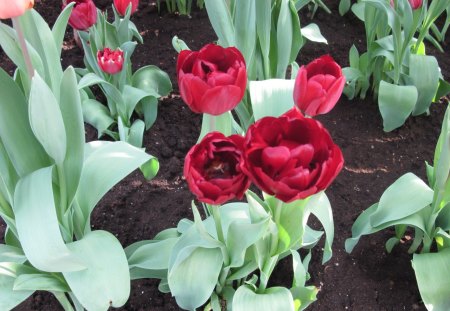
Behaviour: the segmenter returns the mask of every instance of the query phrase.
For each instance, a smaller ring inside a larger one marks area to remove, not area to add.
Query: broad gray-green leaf
[[[414,268],[418,286],[423,301],[428,310],[439,311],[446,311],[450,309],[450,249],[445,249],[436,253],[414,254],[412,263]]]
[[[53,92],[36,72],[32,80],[29,101],[29,112],[30,124],[34,134],[46,151],[49,156],[52,157],[57,165],[61,165],[65,158],[67,146],[67,137],[63,119],[60,108]]]
[[[0,136],[6,150],[19,176],[24,176],[44,166],[50,165],[50,160],[47,154],[37,140],[32,131],[29,123],[28,110],[28,106],[24,96],[16,84],[6,72],[0,68],[0,109],[2,113],[0,113]]]
[[[415,213],[429,205],[432,201],[434,192],[418,177],[412,173],[407,173],[398,179],[390,186],[386,190],[381,197],[379,202],[377,211],[373,213],[370,219],[371,225],[374,227],[378,226],[384,223],[394,221],[406,217]]]
[[[208,15],[210,21],[214,30],[217,35],[219,40],[219,44],[225,47],[235,46],[234,27],[229,8],[225,0],[205,0],[205,5]]]
[[[233,118],[231,112],[226,112],[220,115],[215,116],[205,113],[203,114],[201,130],[198,140],[198,143],[205,136],[209,133],[215,131],[221,132],[226,136],[232,135],[232,124]]]
[[[256,121],[266,116],[270,116],[277,117],[288,111],[290,109],[294,107],[293,92],[295,80],[274,79],[258,81],[251,81],[249,84],[250,93],[252,105],[255,121]]]
[[[169,270],[168,279],[169,286],[172,294],[175,298],[179,306],[184,309],[191,310],[198,308],[208,301],[217,283],[219,275],[223,264],[223,257],[220,248],[207,248],[197,247],[182,261],[175,265]]]
[[[84,264],[87,268],[85,270],[63,273],[66,280],[79,302],[88,310],[109,310],[110,307],[120,307],[124,305],[128,298],[130,293],[130,277],[127,260],[123,249],[119,241],[112,234],[105,231],[93,231],[86,235],[80,240],[67,245],[71,252],[83,260]]]
[[[317,218],[321,223],[324,228],[326,235],[326,239],[323,252],[324,251],[322,263],[324,264],[326,262],[331,258],[332,254],[332,245],[334,237],[334,227],[333,216],[332,212],[331,205],[325,192],[321,192],[310,197],[307,206],[307,210],[317,217]]]
[[[55,23],[54,24],[52,29],[52,33],[54,38],[55,45],[58,47],[62,47],[63,45],[64,36],[66,31],[68,21],[75,3],[70,2],[67,5],[59,15]],[[59,57],[61,53],[61,49],[58,49],[59,55]]]
[[[302,36],[306,37],[309,40],[315,42],[323,43],[328,44],[328,43],[326,39],[321,33],[319,28],[316,23],[311,23],[306,26],[302,27],[301,32]]]
[[[147,269],[156,270],[168,269],[169,260],[173,247],[178,240],[178,238],[169,238],[159,241],[149,241],[144,245],[141,246],[137,249],[129,256],[128,260],[130,268],[136,267],[141,268]]]
[[[85,158],[83,170],[81,175],[80,184],[76,195],[78,203],[85,216],[88,217],[95,206],[98,202],[114,185],[140,166],[149,161],[157,160],[143,151],[124,142],[102,143],[90,142],[91,147],[97,145],[100,147],[94,149],[90,148],[87,150],[91,151]]]
[[[257,36],[256,27],[256,2],[262,0],[248,0],[244,1],[236,1],[236,8],[234,20],[236,45],[243,55],[247,64],[250,64],[254,53],[256,41],[256,34]]]
[[[143,143],[143,137],[145,129],[145,124],[142,120],[138,119],[134,121],[129,130],[127,139],[126,141],[130,144],[138,148],[142,147]]]
[[[87,99],[82,102],[83,117],[85,122],[93,126],[97,129],[98,133],[98,138],[102,136],[107,129],[116,121],[110,116],[110,112],[106,106],[94,99]]]
[[[0,244],[0,262],[11,262],[24,263],[27,259],[21,249],[13,246],[2,244]]]
[[[80,95],[77,86],[77,80],[73,67],[69,67],[63,74],[61,85],[61,97],[59,100],[59,104],[64,122],[65,131],[67,136],[67,150],[63,165],[65,177],[67,206],[70,206],[77,190],[81,174],[84,158],[84,152],[85,138],[83,118]]]
[[[277,56],[278,54],[276,77],[281,79],[285,78],[286,69],[290,61],[290,57],[293,40],[293,28],[294,22],[290,13],[289,4],[291,0],[280,0],[281,6],[276,29],[277,29]]]
[[[46,82],[53,92],[56,98],[59,98],[59,90],[62,73],[61,61],[59,55],[61,46],[56,46],[55,40],[52,32],[47,23],[37,11],[33,10],[29,10],[19,18],[26,38],[40,55],[44,65]]]
[[[165,96],[169,94],[172,90],[172,84],[168,75],[168,74],[157,67],[152,65],[148,65],[140,68],[133,74],[132,81],[133,86],[149,93],[155,93],[160,95],[158,96]]]
[[[32,274],[22,274],[17,277],[14,283],[14,291],[23,291],[28,290],[33,291],[38,290],[49,291],[70,292],[71,290],[66,283],[61,280],[62,276],[57,277],[51,274],[34,273]]]
[[[35,291],[13,291],[14,282],[15,278],[8,276],[2,275],[0,272],[0,310],[11,310],[29,297]]]
[[[378,101],[379,109],[383,119],[384,131],[389,132],[403,125],[406,120],[413,110],[418,98],[418,93],[415,86],[401,86],[388,83],[381,80],[379,88],[379,96]]]
[[[266,311],[294,311],[295,309],[292,295],[288,289],[283,287],[274,287],[266,289],[263,294],[258,294],[254,292],[246,286],[244,285],[238,288],[234,295],[232,306],[233,311],[247,311],[251,310]]]
[[[431,104],[438,88],[440,71],[438,63],[435,57],[431,56],[411,54],[409,64],[410,64],[409,71],[409,75],[411,78],[418,91],[418,99],[413,111],[413,115],[419,115],[426,112]]]
[[[38,269],[43,271],[52,272],[72,271],[84,269],[85,267],[82,261],[71,253],[65,244],[61,236],[55,206],[52,185],[52,172],[53,166],[40,169],[24,177],[18,182],[14,196],[14,209],[18,234],[24,253],[31,264]]]

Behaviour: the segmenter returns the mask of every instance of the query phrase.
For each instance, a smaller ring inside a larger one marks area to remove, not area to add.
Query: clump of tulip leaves
[[[345,246],[347,251],[351,252],[362,236],[374,233],[389,227],[395,227],[396,235],[386,242],[386,248],[389,253],[406,234],[410,234],[408,228],[414,229],[414,238],[408,252],[414,253],[412,262],[421,296],[428,310],[441,311],[448,310],[450,306],[450,290],[448,284],[450,277],[449,262],[450,258],[450,110],[450,104],[445,115],[440,136],[436,147],[433,166],[426,164],[428,184],[412,173],[408,173],[402,176],[386,189],[379,201],[363,212],[357,219],[352,228],[352,238],[346,240]]]
[[[82,91],[83,113],[85,121],[97,129],[99,138],[105,134],[116,140],[126,141],[137,147],[141,147],[143,142],[143,133],[151,127],[155,121],[157,116],[158,99],[169,94],[172,88],[168,75],[156,66],[150,65],[142,67],[133,73],[131,66],[131,57],[137,44],[132,38],[136,38],[142,44],[142,39],[134,24],[130,21],[131,9],[131,3],[122,17],[113,5],[114,23],[107,22],[107,12],[98,12],[97,22],[86,31],[78,31],[80,36],[85,55],[84,61],[86,68],[76,70],[81,77],[79,87]],[[110,49],[118,52],[122,55],[120,60],[112,59],[106,59],[105,61],[117,62],[121,70],[110,71],[102,69],[101,61],[97,56],[106,49]],[[89,87],[97,84],[107,99],[107,106],[100,102]],[[145,120],[137,118],[132,119],[134,112]]]
[[[0,244],[0,310],[11,310],[38,289],[53,293],[65,310],[106,310],[124,305],[130,294],[130,276],[126,254],[117,238],[107,231],[90,229],[90,216],[95,206],[107,191],[128,174],[140,167],[147,178],[153,177],[159,168],[157,160],[143,151],[123,142],[106,142],[96,141],[85,143],[81,100],[75,70],[70,67],[63,72],[60,62],[60,50],[72,5],[67,5],[51,30],[36,10],[30,10],[18,18],[23,33],[0,22],[0,44],[5,52],[17,66],[13,79],[4,71],[0,69],[0,182],[0,215],[7,225],[4,240],[6,244]],[[22,34],[26,41],[30,59],[23,55],[18,43]],[[28,75],[26,63],[32,64],[35,71]]]
[[[442,77],[436,57],[426,55],[424,40],[436,19],[450,6],[450,0],[434,1],[422,1],[413,8],[409,0],[362,0],[352,6],[352,10],[358,18],[364,22],[366,33],[366,52],[361,55],[355,46],[350,49],[349,56],[350,67],[344,68],[348,84],[345,90],[346,95],[351,99],[357,96],[364,98],[371,89],[378,100],[379,109],[383,120],[384,131],[391,131],[403,125],[407,118],[411,115],[415,116],[427,113],[432,102],[437,100],[450,92],[450,86]],[[417,31],[418,37],[414,37]]]

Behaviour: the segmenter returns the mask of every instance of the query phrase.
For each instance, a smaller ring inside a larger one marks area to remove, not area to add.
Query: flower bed
[[[328,129],[335,142],[342,149],[346,163],[342,172],[330,187],[328,193],[333,209],[335,222],[334,256],[325,266],[321,266],[321,255],[316,252],[310,267],[311,279],[309,283],[319,287],[318,301],[311,306],[309,310],[402,310],[425,309],[421,302],[410,263],[410,256],[406,252],[408,245],[400,245],[391,255],[385,254],[384,243],[393,233],[384,231],[366,238],[367,243],[360,243],[350,256],[344,249],[344,240],[350,236],[351,226],[358,215],[371,204],[377,201],[385,188],[405,172],[410,171],[425,179],[424,161],[431,161],[446,105],[432,104],[430,117],[410,118],[402,128],[389,133],[383,132],[381,118],[376,104],[370,99],[349,101],[343,96],[335,108],[328,115],[317,117]],[[187,152],[196,141],[199,133],[201,118],[191,112],[179,97],[176,84],[175,91],[160,104],[156,124],[144,135],[144,145],[149,153],[159,158],[161,167],[158,177],[148,182],[136,171],[107,194],[93,213],[92,227],[110,231],[126,246],[139,240],[150,239],[159,231],[174,226],[183,217],[191,218],[190,200],[194,199],[182,177],[184,158]],[[191,19],[164,13],[159,16],[154,5],[142,4],[133,19],[144,38],[144,45],[139,46],[133,58],[133,65],[137,67],[150,63],[158,66],[169,74],[175,85],[175,64],[177,55],[170,42],[174,35],[181,37],[194,49],[198,49],[215,38],[205,11],[194,11]],[[337,14],[337,1],[328,1],[333,16],[319,10],[314,20],[330,43],[326,46],[309,43],[302,50],[297,62],[304,65],[323,53],[330,53],[342,66],[348,63],[348,51],[352,44],[364,46],[364,31],[360,22],[352,15],[341,17]],[[160,294],[155,280],[133,281],[130,299],[122,310],[180,310],[169,294]],[[59,310],[60,306],[51,295],[36,293],[16,310]],[[62,56],[64,65],[80,65],[82,61],[82,52],[67,35],[66,48]],[[60,11],[60,1],[42,1],[35,7],[51,23]],[[293,281],[285,277],[292,266],[286,259],[274,273],[274,283],[288,286]],[[445,78],[450,77],[450,61],[447,54],[435,53]],[[93,140],[97,134],[88,126],[86,133],[89,140]],[[2,67],[13,69],[6,59],[2,54]],[[111,1],[97,1],[100,7],[108,7]],[[306,15],[302,15],[301,21],[309,20]],[[444,49],[448,49],[448,40],[444,44]]]

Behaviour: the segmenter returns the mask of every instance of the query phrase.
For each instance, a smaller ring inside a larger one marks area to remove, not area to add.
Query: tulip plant
[[[428,310],[441,311],[449,310],[450,302],[450,290],[448,283],[450,276],[449,264],[450,260],[450,104],[447,109],[434,156],[434,167],[426,163],[426,168],[428,179],[428,185],[413,173],[408,173],[402,176],[386,189],[379,201],[370,207],[359,216],[352,227],[352,237],[346,241],[346,251],[351,252],[362,236],[382,230],[388,227],[395,227],[395,236],[386,242],[386,249],[390,252],[394,246],[398,244],[404,236],[410,234],[409,228],[414,229],[414,238],[408,253],[414,253],[412,262],[421,296]]]
[[[190,16],[190,15],[192,8],[193,0],[165,0],[166,8],[169,13],[173,13],[177,12],[181,15],[186,15]],[[203,9],[205,0],[196,0],[196,4],[199,9]],[[157,0],[158,12],[160,12],[161,8],[161,0]]]
[[[218,45],[225,47],[235,47],[241,52],[244,60],[250,87],[253,81],[260,80],[277,79],[277,81],[271,81],[266,85],[278,85],[282,84],[292,92],[292,83],[285,80],[290,67],[291,78],[295,77],[298,66],[295,61],[301,47],[306,43],[306,39],[326,43],[317,26],[313,23],[301,29],[295,1],[291,0],[252,0],[246,1],[206,0],[205,4],[210,21],[218,37]],[[253,108],[247,91],[245,96],[241,98],[241,103],[234,107],[240,122],[233,121],[230,113],[215,115],[215,122],[210,122],[211,115],[204,114],[202,126],[202,133],[217,130],[229,135],[232,131],[243,134],[246,130],[255,120]],[[189,48],[180,39],[174,38],[174,46],[179,52]],[[219,85],[235,83],[222,80]],[[209,128],[212,123],[216,124],[217,128],[213,129]],[[241,81],[235,80],[242,87]]]
[[[137,44],[131,39],[135,38],[142,43],[142,38],[135,26],[130,20],[130,16],[136,9],[137,1],[125,1],[115,0],[113,8],[115,19],[113,23],[109,23],[107,19],[107,13],[99,13],[97,23],[86,32],[79,33],[85,54],[85,61],[86,69],[80,69],[76,72],[82,76],[79,82],[79,88],[83,90],[83,113],[85,121],[97,129],[99,138],[105,134],[116,140],[126,141],[137,147],[141,147],[143,142],[143,134],[145,130],[150,128],[156,119],[158,101],[160,97],[168,95],[172,88],[168,75],[157,67],[152,65],[143,67],[132,73],[130,58]],[[98,101],[89,88],[94,85],[98,85],[107,98],[107,107]],[[135,111],[145,120],[135,119],[132,123],[131,119]]]
[[[308,265],[311,255],[310,251],[302,259],[297,251],[300,247],[309,250],[317,244],[324,232],[314,230],[307,225],[310,214],[315,215],[323,225],[326,235],[323,262],[330,260],[334,229],[331,206],[324,192],[343,168],[343,157],[339,147],[335,145],[328,132],[319,122],[302,114],[301,109],[312,115],[328,112],[336,104],[345,81],[339,66],[328,55],[299,70],[293,93],[286,99],[286,90],[262,92],[251,89],[252,102],[260,102],[255,111],[256,122],[250,126],[244,137],[238,134],[226,135],[216,131],[202,133],[200,141],[185,155],[184,174],[190,190],[202,204],[205,215],[203,220],[196,205],[192,204],[194,220],[182,219],[177,226],[160,232],[153,240],[137,242],[126,248],[132,279],[156,278],[161,280],[159,288],[163,292],[171,292],[181,309],[192,310],[204,306],[204,310],[221,311],[224,300],[227,310],[241,311],[246,310],[303,310],[316,299],[317,289],[313,286],[306,286]],[[208,45],[199,51],[181,51],[177,65],[181,96],[194,112],[225,113],[241,100],[245,87],[245,69],[243,57],[236,48],[225,48],[215,45]],[[293,262],[293,287],[268,286],[269,279],[279,260],[291,255]],[[252,183],[262,191],[262,198],[248,189]],[[247,203],[237,202],[245,195]],[[300,102],[297,97],[304,99],[308,102]],[[272,104],[277,99],[277,105]]]
[[[403,125],[409,115],[416,116],[427,112],[432,101],[449,92],[449,85],[442,78],[438,64],[435,57],[425,55],[425,46],[423,42],[432,24],[450,4],[450,0],[432,1],[427,7],[427,1],[399,0],[394,1],[380,0],[364,0],[353,5],[353,11],[365,23],[367,42],[367,52],[360,54],[354,45],[350,51],[350,67],[343,69],[348,82],[345,92],[350,99],[357,96],[364,98],[369,89],[373,90],[374,96],[378,98],[378,103],[385,131],[390,131]],[[417,29],[419,29],[418,38],[414,38]]]
[[[4,24],[0,23],[0,44],[5,52],[18,67],[13,78],[0,68],[0,156],[0,216],[7,225],[4,241],[0,246],[0,310],[11,310],[37,290],[49,291],[56,297],[65,310],[107,310],[124,305],[130,293],[130,277],[126,255],[120,243],[114,235],[102,230],[91,230],[90,216],[95,206],[107,191],[132,171],[140,167],[147,178],[153,177],[158,169],[158,161],[142,150],[122,142],[85,142],[84,126],[81,108],[81,99],[74,68],[69,67],[63,73],[59,57],[66,26],[74,4],[68,4],[51,30],[37,12],[30,10],[18,18],[29,54],[21,53],[18,32]],[[33,75],[29,76],[25,67],[27,55],[33,68]]]

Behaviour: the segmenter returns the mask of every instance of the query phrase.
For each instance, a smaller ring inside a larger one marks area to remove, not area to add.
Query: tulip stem
[[[214,132],[216,129],[216,121],[215,116],[211,115],[209,115],[209,122],[210,132]]]
[[[16,31],[19,43],[24,59],[28,75],[30,79],[34,76],[34,70],[28,50],[22,29],[18,17],[13,17],[12,19],[13,27]]]
[[[225,242],[222,225],[221,220],[220,212],[219,210],[220,206],[218,205],[212,205],[211,208],[211,210],[215,225],[218,239],[220,242],[225,243]]]

